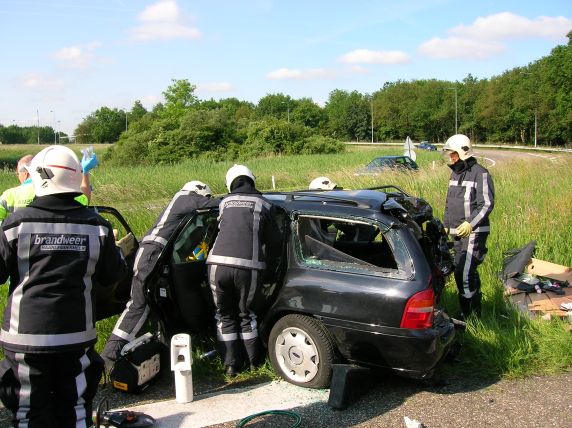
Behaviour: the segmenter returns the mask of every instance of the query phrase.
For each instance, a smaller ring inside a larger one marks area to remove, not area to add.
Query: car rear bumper
[[[438,312],[433,328],[421,330],[404,329],[367,324],[324,317],[322,321],[334,337],[339,351],[344,358],[360,365],[388,368],[408,377],[419,378],[426,377],[446,355],[454,339],[455,333],[454,325],[446,315]]]

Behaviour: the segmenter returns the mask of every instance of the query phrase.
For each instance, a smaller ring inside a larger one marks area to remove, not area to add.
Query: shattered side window
[[[359,273],[405,278],[409,277],[411,269],[407,251],[398,236],[390,230],[382,231],[379,225],[359,220],[306,216],[300,216],[296,221],[296,241],[298,258],[301,263],[310,267]]]

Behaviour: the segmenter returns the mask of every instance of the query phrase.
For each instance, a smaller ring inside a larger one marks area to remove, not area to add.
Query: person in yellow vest
[[[28,170],[34,155],[24,155],[18,162],[16,172],[20,185],[4,191],[0,197],[0,223],[5,220],[8,215],[18,210],[27,206],[33,200],[35,195],[30,174]],[[86,207],[88,205],[91,197],[91,186],[88,172],[99,164],[95,154],[90,152],[85,152],[81,162],[82,170],[82,174],[81,189],[83,193],[75,199]]]

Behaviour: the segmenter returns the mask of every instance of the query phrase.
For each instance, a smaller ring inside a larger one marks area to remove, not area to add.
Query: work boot
[[[227,365],[226,367],[225,365],[225,375],[228,377],[236,377],[236,376],[238,372],[235,366],[231,365]]]

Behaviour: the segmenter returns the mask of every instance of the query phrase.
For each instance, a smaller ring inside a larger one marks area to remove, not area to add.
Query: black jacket
[[[166,245],[173,232],[181,221],[187,214],[199,209],[216,207],[219,203],[221,199],[211,199],[188,190],[179,190],[174,196],[168,205],[142,240],[143,244],[151,242],[162,246]]]
[[[44,196],[37,198],[27,207],[15,213],[4,221],[0,235],[0,284],[10,278],[8,301],[5,310],[0,339],[4,348],[16,352],[37,353],[81,349],[96,343],[94,284],[110,285],[124,278],[129,271],[115,244],[111,225],[97,213],[73,200],[73,194]]]
[[[449,183],[443,223],[445,227],[449,227],[452,235],[456,234],[456,228],[465,221],[470,223],[475,233],[490,233],[489,216],[494,206],[494,187],[492,178],[488,170],[478,164],[474,158],[470,158],[463,162],[453,165]]]
[[[207,264],[212,264],[232,266],[258,270],[266,269],[266,253],[265,248],[268,240],[273,239],[271,235],[276,228],[275,221],[271,212],[272,204],[267,200],[251,185],[245,183],[236,188],[219,203],[219,232],[207,259]]]

